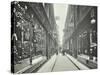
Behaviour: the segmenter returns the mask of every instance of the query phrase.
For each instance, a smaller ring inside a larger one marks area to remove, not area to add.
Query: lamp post
[[[92,18],[91,20],[91,24],[95,24],[96,22],[95,18]]]
[[[91,30],[90,35],[90,46],[91,44],[90,48],[91,46],[90,51],[90,56],[89,56],[91,61],[92,59],[93,61],[93,54],[92,56],[93,52],[93,46],[92,48],[93,43],[92,38],[95,38],[91,36],[93,35],[93,30]],[[96,22],[95,18],[93,16],[91,20],[91,25],[94,25]],[[96,37],[96,36],[95,35],[95,37]]]
[[[37,41],[38,40],[34,39],[34,46],[35,56],[36,54],[36,45]]]

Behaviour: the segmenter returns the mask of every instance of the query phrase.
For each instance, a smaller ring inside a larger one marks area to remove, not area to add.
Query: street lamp
[[[37,42],[35,38],[34,43],[36,43]]]
[[[91,11],[91,24],[95,24],[96,22],[95,16],[96,17],[95,13],[95,9],[93,8]]]
[[[93,17],[91,20],[91,24],[95,24],[96,22],[96,21]]]
[[[38,40],[34,39],[34,46],[35,56],[36,54],[36,45],[37,41]]]

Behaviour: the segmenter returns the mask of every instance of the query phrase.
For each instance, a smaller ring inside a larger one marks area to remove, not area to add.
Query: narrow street
[[[89,68],[82,64],[74,58],[72,57],[68,54],[62,55],[64,54],[59,53],[58,55],[54,54],[56,55],[52,56],[52,58],[43,65],[37,72],[41,73],[42,72],[53,72],[66,71],[79,70],[88,70]]]
[[[25,2],[17,1],[13,1],[11,4],[11,51],[11,72],[14,73],[20,74],[25,73],[46,72],[52,72],[67,71],[96,69],[98,64],[97,61],[98,61],[97,56],[97,11],[97,7],[95,6],[74,5],[66,4],[46,3]]]

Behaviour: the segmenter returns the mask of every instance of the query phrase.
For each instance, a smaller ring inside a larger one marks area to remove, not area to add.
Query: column
[[[90,59],[91,59],[90,48],[90,31],[88,29],[87,34],[87,51],[88,49],[87,54],[88,54]]]
[[[48,44],[49,40],[48,42],[49,37],[48,39],[48,33],[46,31],[46,56],[48,60]]]

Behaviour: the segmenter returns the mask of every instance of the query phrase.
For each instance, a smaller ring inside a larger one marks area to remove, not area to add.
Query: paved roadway
[[[74,70],[78,70],[78,68],[70,61],[66,55],[59,54],[57,57],[53,67],[52,70],[52,71],[56,72],[54,71],[63,71]]]
[[[40,68],[37,72],[40,72],[38,73],[43,72],[52,72],[63,71],[67,71],[71,70],[69,71],[75,70],[79,70],[77,66],[66,56],[68,55],[62,55],[60,52],[57,56],[56,53],[51,59]]]

